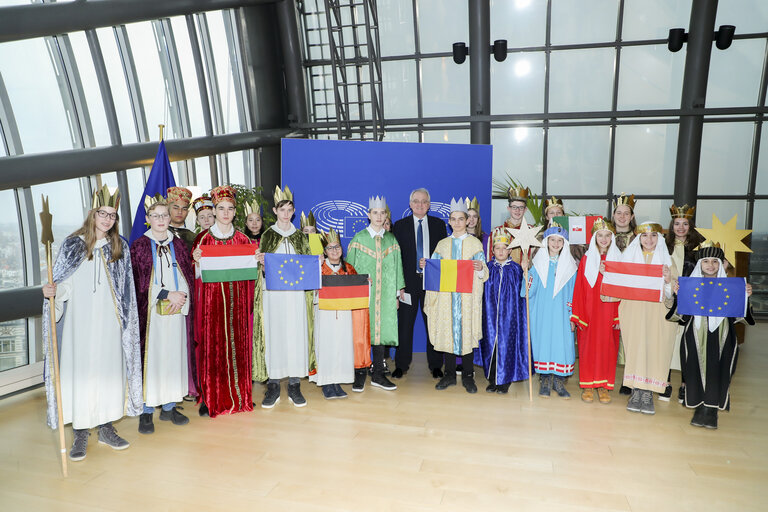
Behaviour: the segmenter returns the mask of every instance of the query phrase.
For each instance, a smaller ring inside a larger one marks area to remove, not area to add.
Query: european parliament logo
[[[366,206],[355,202],[344,200],[329,200],[314,205],[311,209],[316,220],[317,227],[322,231],[327,232],[332,228],[340,234],[341,238],[351,238],[359,231],[366,228],[368,224],[367,215],[368,211]]]
[[[685,315],[709,316],[718,317],[743,317],[746,313],[747,302],[746,289],[746,282],[744,278],[710,278],[680,277],[678,281],[679,285],[678,298],[678,313]]]

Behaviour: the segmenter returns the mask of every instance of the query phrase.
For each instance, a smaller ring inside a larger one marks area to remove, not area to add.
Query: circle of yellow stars
[[[705,286],[706,284],[704,281],[700,282],[700,286]],[[715,309],[709,308],[708,312],[713,313]],[[727,288],[723,288],[723,294],[728,292]],[[698,297],[698,293],[694,293],[692,297],[696,298]],[[723,306],[727,306],[728,303],[727,300],[723,302]],[[730,296],[726,294],[724,298],[729,300]],[[700,291],[700,287],[696,287],[695,290],[696,292]],[[718,311],[722,310],[722,306],[718,306],[717,309]],[[700,310],[705,310],[705,306],[700,306]],[[694,300],[695,304],[699,304],[699,300]],[[713,281],[709,281],[710,286],[714,284]],[[718,283],[718,287],[722,287],[722,283]]]
[[[280,281],[285,283],[290,286],[294,286],[303,280],[304,270],[303,270],[303,265],[299,263],[298,259],[289,258],[291,259],[285,259],[280,266],[280,270],[276,271],[278,272]],[[286,278],[283,274],[283,269],[285,265],[290,263],[294,263],[298,265],[300,272],[297,280],[293,281]]]

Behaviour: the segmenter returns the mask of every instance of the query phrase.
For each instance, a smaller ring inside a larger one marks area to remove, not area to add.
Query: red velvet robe
[[[198,279],[196,283],[197,297],[195,307],[197,348],[199,388],[202,401],[208,407],[210,416],[214,417],[220,414],[253,410],[251,373],[252,355],[252,339],[253,281],[242,281],[219,283],[203,283]],[[229,239],[218,239],[208,230],[198,235],[193,245],[194,249],[204,245],[251,244],[251,240],[244,234],[236,230]]]
[[[370,355],[371,350],[370,343],[370,326],[369,309],[362,309],[352,310],[353,336],[354,358],[354,365],[355,369],[361,369],[370,367],[372,363]],[[338,272],[334,273],[328,265],[322,265],[321,268],[322,275],[335,275],[358,274],[351,264],[344,262],[344,268],[340,268]]]
[[[577,324],[577,336],[579,360],[579,384],[581,388],[605,388],[610,390],[614,389],[620,331],[614,327],[618,325],[618,302],[603,302],[600,297],[600,291],[603,275],[598,273],[594,287],[590,287],[585,275],[586,256],[579,263],[573,297],[571,321]],[[601,262],[605,260],[605,255],[601,255]]]

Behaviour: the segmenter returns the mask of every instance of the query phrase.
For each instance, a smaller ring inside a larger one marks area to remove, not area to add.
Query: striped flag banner
[[[591,233],[594,222],[602,217],[599,216],[556,216],[552,220],[568,231],[570,244],[588,244],[591,240]]]
[[[473,260],[430,259],[426,259],[426,265],[424,269],[424,290],[444,292],[472,293],[474,278]]]
[[[369,286],[367,274],[354,274],[350,275],[322,275],[322,287],[319,291],[319,296],[318,307],[322,310],[347,310],[364,309],[369,307]]]
[[[606,261],[601,290],[602,295],[623,299],[653,302],[662,302],[664,282],[663,275],[663,264],[647,264]]]
[[[258,263],[255,257],[255,246],[251,245],[201,245],[202,255],[200,261],[200,265],[202,281],[206,283],[254,280],[259,277]]]

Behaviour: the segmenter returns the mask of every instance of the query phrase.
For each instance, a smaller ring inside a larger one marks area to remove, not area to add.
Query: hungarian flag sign
[[[623,262],[606,261],[601,288],[601,295],[624,299],[653,302],[661,302],[663,298],[664,279],[663,274],[663,264],[647,264]]]
[[[369,307],[369,286],[367,274],[353,274],[349,275],[322,275],[322,287],[319,291],[319,298],[318,307],[322,310],[345,310],[364,309]]]
[[[570,244],[586,244],[590,243],[592,234],[591,233],[594,222],[602,217],[598,216],[556,216],[552,220],[563,227],[568,233]]]
[[[424,269],[424,290],[432,291],[447,292],[472,293],[473,280],[474,275],[473,260],[426,259],[426,265]]]
[[[255,257],[255,246],[251,245],[200,245],[202,252],[200,262],[201,278],[204,283],[241,281],[258,279],[259,275],[258,263]]]
[[[677,309],[679,314],[688,315],[728,317],[735,317],[740,318],[745,316],[747,306],[746,283],[744,278],[707,278],[681,277],[677,280],[679,284]]]
[[[320,263],[317,255],[280,254],[272,253],[265,253],[265,274],[267,290],[313,290],[321,288],[321,282]]]

